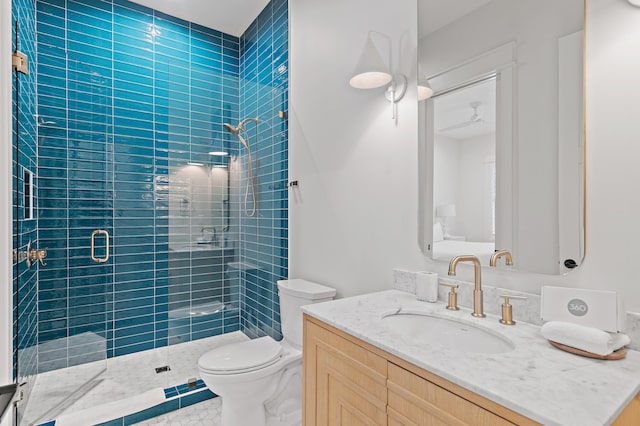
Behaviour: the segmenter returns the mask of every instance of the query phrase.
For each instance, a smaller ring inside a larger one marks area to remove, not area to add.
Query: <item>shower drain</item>
[[[157,374],[165,372],[170,371],[170,367],[167,365],[168,366],[156,367],[155,370]]]

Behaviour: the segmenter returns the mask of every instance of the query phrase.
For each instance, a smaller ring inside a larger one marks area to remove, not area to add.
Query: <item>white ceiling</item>
[[[438,97],[434,99],[434,125],[435,133],[444,136],[459,140],[468,139],[489,134],[495,133],[496,89],[495,78],[488,81],[449,93]],[[482,122],[472,124],[462,128],[443,132],[440,130],[457,124],[468,122],[473,113],[470,102],[482,102],[478,109],[478,115],[482,118]]]
[[[202,25],[237,37],[241,36],[269,2],[269,0],[131,0],[131,1],[151,8],[172,16]]]
[[[441,28],[478,8],[488,3],[493,0],[418,0],[418,25],[419,39]]]

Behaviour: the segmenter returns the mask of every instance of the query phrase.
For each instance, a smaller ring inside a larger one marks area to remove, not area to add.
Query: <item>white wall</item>
[[[415,29],[415,1],[331,1],[291,0],[291,46],[290,171],[292,179],[300,179],[300,187],[290,194],[290,276],[312,279],[336,286],[341,296],[377,291],[391,286],[391,268],[430,269],[446,275],[446,263],[424,259],[417,245],[417,109],[411,96],[400,104],[401,115],[398,127],[394,127],[379,92],[359,92],[349,88],[347,82],[368,29],[383,30],[397,37],[406,28]],[[483,269],[483,282],[537,293],[544,284],[617,290],[622,294],[629,310],[640,312],[640,289],[637,264],[640,257],[640,193],[636,184],[640,179],[640,121],[637,117],[640,82],[640,11],[622,0],[587,0],[587,98],[587,244],[585,261],[579,269],[563,277]],[[459,274],[460,279],[472,280],[472,269],[465,265]],[[618,206],[612,214],[610,205]]]
[[[579,262],[584,252],[584,215],[577,213],[584,209],[584,175],[585,171],[584,96],[584,78],[577,79],[576,75],[584,76],[584,30],[564,37],[559,40],[559,70],[558,74],[559,86],[558,99],[559,103],[558,152],[558,228],[559,236],[558,245],[560,264],[560,271],[566,272],[570,269],[563,265],[565,259],[573,259]],[[582,217],[578,222],[575,217]],[[576,98],[581,101],[576,103]]]
[[[11,348],[12,314],[12,271],[11,252],[12,248],[11,229],[11,173],[12,169],[11,156],[11,94],[12,86],[10,61],[3,60],[0,70],[0,158],[3,162],[0,166],[0,184],[2,188],[0,206],[0,304],[0,357],[2,364],[0,368],[0,385],[11,382],[11,375],[10,360],[12,359]],[[4,58],[11,58],[11,0],[0,0],[0,54]],[[5,360],[9,361],[8,366]]]
[[[490,215],[492,206],[487,162],[491,161],[495,162],[496,150],[496,143],[495,134],[491,134],[460,140],[460,149],[458,186],[456,203],[458,208],[456,220],[459,227],[463,227],[460,232],[464,235],[468,241],[487,242],[493,241],[491,237]]]
[[[434,223],[441,222],[443,218],[436,216],[438,207],[449,204],[456,204],[458,199],[457,190],[459,186],[459,167],[460,143],[455,139],[436,134],[434,137],[434,159],[435,157],[433,172],[433,211]],[[446,219],[447,232],[452,235],[463,235],[461,230],[458,225],[458,217],[451,217]]]
[[[593,288],[604,287],[621,291],[629,310],[640,312],[640,286],[638,282],[638,260],[640,256],[640,220],[640,192],[636,184],[640,181],[640,121],[637,114],[640,95],[640,10],[631,6],[624,0],[587,0],[586,99],[587,200],[586,259],[576,278],[570,284]]]
[[[489,157],[495,160],[495,135],[486,135],[460,140],[436,134],[434,138],[434,160],[433,171],[434,175],[433,202],[434,209],[433,216],[436,222],[443,219],[436,216],[437,207],[448,204],[454,204],[456,208],[456,217],[447,218],[446,224],[449,235],[465,236],[468,241],[489,242],[490,227],[490,223],[485,214],[489,214],[490,207],[486,171],[486,161]]]
[[[11,195],[11,133],[11,63],[9,59],[11,55],[11,0],[0,0],[0,54],[2,58],[0,70],[0,158],[2,162],[0,166],[0,315],[0,385],[12,383],[12,276],[11,207],[12,202]],[[8,413],[0,422],[1,426],[10,425],[13,421],[12,413]]]
[[[290,178],[299,181],[299,187],[290,191],[290,275],[314,280],[338,287],[340,297],[388,288],[392,275],[391,268],[400,266],[413,267],[422,263],[422,255],[417,246],[417,150],[416,49],[417,39],[416,0],[381,1],[359,0],[291,0],[290,5],[291,26],[290,35]],[[402,42],[400,69],[409,75],[409,92],[399,105],[399,115],[397,127],[391,117],[390,105],[384,98],[384,90],[359,90],[351,88],[348,83],[370,30],[382,31],[393,38],[396,59],[399,52],[398,44]]]

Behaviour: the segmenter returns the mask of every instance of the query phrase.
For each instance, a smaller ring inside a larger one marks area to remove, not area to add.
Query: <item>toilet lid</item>
[[[199,366],[201,370],[217,374],[234,374],[256,370],[274,363],[280,359],[282,348],[280,344],[268,336],[257,338],[257,339],[226,345],[210,351],[203,355],[199,360]]]

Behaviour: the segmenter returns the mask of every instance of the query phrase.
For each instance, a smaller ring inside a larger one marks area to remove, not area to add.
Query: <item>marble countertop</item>
[[[539,327],[521,322],[512,327],[498,324],[498,317],[488,314],[486,318],[473,318],[470,310],[448,311],[443,303],[428,303],[415,300],[415,295],[395,290],[390,290],[371,294],[335,300],[303,307],[304,312],[322,321],[508,408],[545,425],[606,425],[612,422],[640,390],[640,352],[629,350],[626,359],[617,361],[598,361],[570,354],[554,348],[541,336]],[[450,317],[502,335],[516,345],[513,351],[501,354],[461,353],[438,345],[415,345],[399,336],[395,336],[382,323],[382,316],[400,308],[413,312],[436,313],[441,317]]]

